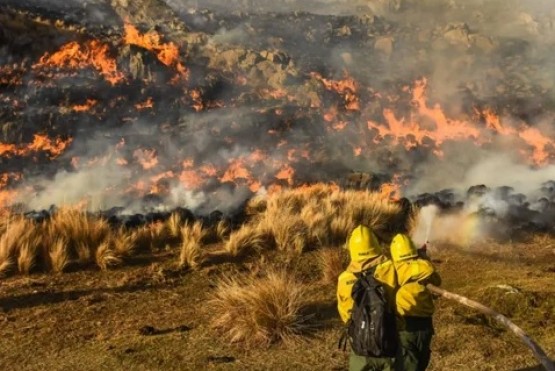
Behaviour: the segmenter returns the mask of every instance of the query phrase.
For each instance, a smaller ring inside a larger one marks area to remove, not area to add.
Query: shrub
[[[334,247],[328,247],[323,249],[319,253],[319,261],[322,273],[322,282],[326,284],[337,284],[338,277],[345,268],[346,264],[346,254],[342,248]]]
[[[187,224],[181,228],[181,245],[179,261],[179,266],[182,268],[188,268],[195,269],[202,263],[203,257],[201,248],[202,246],[202,241],[206,234],[206,230],[203,230],[202,223],[198,221],[192,224]]]
[[[273,343],[290,340],[311,329],[310,318],[303,311],[307,304],[307,287],[298,282],[284,271],[268,273],[266,277],[225,278],[220,281],[210,301],[210,307],[214,314],[213,326],[220,331],[232,342],[241,342],[249,346],[266,346]]]

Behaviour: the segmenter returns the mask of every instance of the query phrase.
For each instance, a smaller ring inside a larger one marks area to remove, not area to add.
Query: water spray
[[[428,290],[446,299],[455,301],[461,304],[477,310],[486,315],[492,316],[497,321],[517,335],[532,351],[534,355],[547,371],[555,371],[555,366],[540,346],[524,332],[521,328],[516,325],[505,316],[482,304],[457,294],[445,290],[431,284],[426,284]],[[432,205],[421,209],[420,219],[426,223],[425,238],[421,256],[426,258],[426,247],[429,243],[432,230],[433,221],[437,214],[438,208]]]

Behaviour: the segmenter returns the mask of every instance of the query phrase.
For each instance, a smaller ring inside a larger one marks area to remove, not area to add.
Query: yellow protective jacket
[[[441,278],[430,261],[422,258],[416,258],[393,263],[396,271],[399,287],[396,294],[396,311],[399,316],[430,317],[434,311],[434,304],[432,299],[432,295],[425,286],[428,283],[438,286],[441,284]]]
[[[392,309],[395,310],[395,291],[397,287],[397,281],[393,262],[384,256],[381,255],[363,262],[351,262],[347,269],[341,273],[338,279],[337,293],[338,311],[343,322],[346,323],[350,318],[353,305],[353,301],[351,294],[353,286],[357,279],[355,274],[362,271],[376,266],[374,277],[383,284],[388,301],[392,305]]]

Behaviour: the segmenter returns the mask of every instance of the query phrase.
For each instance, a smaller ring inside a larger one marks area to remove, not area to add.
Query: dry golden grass
[[[246,206],[246,213],[249,215],[257,215],[261,214],[265,212],[267,208],[267,198],[264,196],[255,196],[249,200]]]
[[[308,228],[300,216],[290,213],[285,212],[281,214],[276,213],[270,214],[266,214],[265,220],[261,221],[259,225],[263,229],[268,231],[273,237],[275,242],[275,246],[278,250],[297,253],[301,254],[310,243],[310,237]]]
[[[181,246],[179,260],[179,266],[182,268],[187,268],[194,269],[198,268],[204,259],[202,251],[202,241],[207,232],[203,228],[202,223],[198,221],[192,224],[187,224],[181,228]]]
[[[244,242],[250,238],[246,235],[249,231],[257,235],[268,235],[269,240],[275,242],[274,246],[282,251],[302,253],[309,247],[335,246],[343,244],[351,231],[359,224],[367,225],[382,235],[387,235],[391,225],[397,223],[401,212],[399,205],[388,200],[382,194],[355,190],[342,191],[334,186],[317,184],[317,185],[286,190],[270,195],[265,200],[259,196],[248,203],[247,208],[254,216],[247,226],[243,226],[240,233],[233,233],[227,245],[226,249],[236,254],[242,245],[249,246]],[[272,247],[272,244],[266,244],[265,247]],[[234,243],[230,243],[232,238]]]
[[[107,270],[110,268],[120,265],[122,261],[121,257],[115,251],[108,240],[106,240],[100,244],[96,250],[95,255],[95,261],[98,266],[103,270]]]
[[[327,247],[319,251],[319,263],[321,268],[322,274],[322,283],[327,284],[337,284],[338,277],[344,269],[346,265],[346,254],[344,249],[336,247]]]
[[[134,255],[136,249],[135,236],[127,231],[123,229],[119,229],[112,235],[110,240],[113,245],[113,249],[118,256],[122,258],[126,258]]]
[[[181,236],[182,221],[179,213],[173,213],[170,217],[166,222],[166,227],[168,230],[170,236],[176,238]]]
[[[294,279],[291,275],[284,271],[268,273],[266,277],[260,278],[251,276],[242,278],[225,278],[220,281],[215,292],[209,302],[209,307],[214,314],[212,326],[219,330],[232,342],[241,342],[248,346],[266,346],[273,343],[290,340],[310,329],[309,318],[301,313],[307,304],[307,287]]]
[[[110,227],[106,221],[102,219],[94,218],[81,211],[67,208],[69,209],[61,209],[53,215],[51,219],[46,222],[45,228],[46,236],[52,242],[59,238],[65,238],[70,249],[75,249],[79,245],[83,245],[90,249],[95,249],[109,237],[110,233]]]
[[[218,241],[225,241],[225,240],[229,235],[231,230],[228,222],[224,220],[220,220],[216,225],[215,230],[215,234]]]
[[[224,250],[231,256],[235,257],[262,250],[264,246],[268,244],[268,240],[267,231],[256,224],[245,224],[239,229],[231,234],[224,246]]]
[[[75,250],[77,257],[77,262],[81,265],[87,265],[93,261],[93,255],[91,249],[84,243],[77,243]]]
[[[69,263],[69,255],[67,247],[67,243],[64,238],[59,238],[51,245],[49,250],[50,264],[52,271],[56,273],[61,273],[65,270]]]
[[[36,266],[37,262],[37,245],[30,241],[25,241],[20,247],[18,251],[17,264],[19,272],[25,274],[29,274],[32,269]]]
[[[123,229],[113,230],[105,219],[94,217],[85,212],[69,208],[60,209],[44,222],[36,223],[19,216],[7,215],[0,220],[0,275],[5,275],[16,269],[23,273],[38,269],[61,272],[69,265],[75,263],[84,267],[96,263],[102,270],[120,264],[126,259],[140,252],[149,252],[176,246],[180,247],[179,266],[190,268],[198,267],[203,262],[201,242],[207,243],[225,241],[223,249],[228,255],[236,257],[275,248],[294,257],[312,248],[342,245],[351,231],[358,224],[366,224],[378,232],[387,231],[388,224],[395,224],[400,210],[399,206],[388,201],[380,194],[363,191],[341,191],[337,187],[321,184],[278,192],[264,197],[257,197],[249,202],[247,208],[252,216],[249,222],[230,234],[229,225],[223,220],[205,232],[200,225],[184,225],[179,213],[175,213],[165,222],[156,222],[133,230]]]

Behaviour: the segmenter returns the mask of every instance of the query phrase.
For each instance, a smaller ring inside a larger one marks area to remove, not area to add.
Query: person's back
[[[350,254],[350,263],[346,270],[339,275],[337,289],[338,311],[343,322],[347,323],[351,317],[351,313],[354,303],[352,296],[353,285],[356,283],[358,274],[367,270],[375,267],[374,278],[383,286],[387,300],[393,311],[395,308],[395,290],[397,286],[395,271],[392,261],[381,254],[381,248],[376,238],[370,229],[364,226],[359,226],[353,230],[348,242],[348,247]],[[351,351],[349,362],[349,370],[393,370],[393,360],[390,358],[367,357],[358,355]]]
[[[398,317],[400,348],[396,361],[396,369],[406,371],[419,371],[427,369],[430,359],[430,348],[432,337],[434,333],[432,318],[434,311],[434,306],[432,295],[425,286],[428,283],[440,286],[441,280],[433,265],[429,260],[419,257],[418,253],[411,240],[405,235],[399,234],[394,237],[391,246],[391,253],[394,266],[396,271],[399,288],[396,294],[396,310]]]

